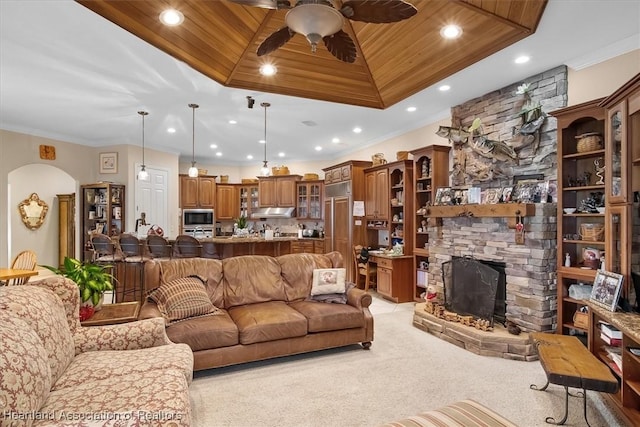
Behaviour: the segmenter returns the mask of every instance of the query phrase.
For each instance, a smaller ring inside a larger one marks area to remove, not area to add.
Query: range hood
[[[292,218],[294,215],[295,207],[268,207],[266,208],[259,208],[251,213],[251,219],[272,218]]]

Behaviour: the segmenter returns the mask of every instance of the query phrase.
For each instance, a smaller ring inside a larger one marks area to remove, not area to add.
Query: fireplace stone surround
[[[525,218],[525,245],[515,244],[515,231],[508,226],[507,218],[489,218],[467,217],[441,218],[441,224],[429,227],[429,285],[435,287],[439,300],[443,301],[442,263],[450,260],[454,257],[472,257],[476,259],[506,263],[506,318],[523,329],[519,336],[509,334],[502,325],[496,324],[493,332],[480,331],[474,328],[436,318],[424,310],[424,303],[416,304],[413,322],[414,326],[478,354],[521,360],[537,360],[536,354],[527,332],[555,330],[557,320],[556,311],[557,302],[556,287],[556,203],[540,203],[535,205],[535,215]]]

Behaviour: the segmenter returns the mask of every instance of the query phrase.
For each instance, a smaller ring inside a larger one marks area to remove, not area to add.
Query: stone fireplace
[[[510,335],[500,323],[494,324],[494,330],[489,333],[457,323],[447,322],[426,312],[424,303],[416,304],[413,324],[417,327],[459,346],[479,354],[519,360],[536,360],[537,356],[526,332],[554,330],[556,321],[556,283],[555,279],[556,259],[556,203],[541,203],[535,205],[535,214],[525,220],[525,245],[515,244],[515,229],[509,228],[507,218],[478,218],[472,217],[442,218],[442,224],[430,228],[429,284],[435,287],[439,299],[443,301],[444,285],[441,265],[455,257],[469,257],[480,260],[493,261],[505,264],[506,295],[506,318],[521,328],[523,332],[519,335]]]

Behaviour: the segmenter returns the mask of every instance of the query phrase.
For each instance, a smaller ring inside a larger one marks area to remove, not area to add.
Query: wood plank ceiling
[[[534,33],[548,0],[409,0],[419,12],[408,20],[390,24],[374,24],[351,21],[345,18],[343,30],[350,34],[356,44],[358,58],[351,64],[337,60],[321,44],[314,55],[305,37],[298,33],[284,46],[268,55],[257,57],[256,49],[268,35],[284,26],[285,10],[273,10],[242,6],[228,1],[182,0],[77,0],[81,4],[142,39],[225,86],[374,108],[384,109],[424,89],[498,51]],[[166,27],[157,18],[166,8],[174,8],[184,13],[185,21],[179,27]],[[463,29],[462,38],[446,41],[440,35],[440,28],[453,22]],[[268,61],[278,69],[276,76],[266,77],[259,74],[259,67]]]

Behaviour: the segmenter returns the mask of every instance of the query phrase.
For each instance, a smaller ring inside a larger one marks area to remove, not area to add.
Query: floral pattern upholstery
[[[24,320],[13,317],[7,312],[0,310],[0,342],[2,346],[0,353],[0,415],[5,412],[20,412],[27,413],[39,409],[47,398],[51,384],[51,374],[48,360],[42,343],[37,335]]]
[[[57,275],[25,285],[0,288],[0,414],[6,419],[13,413],[23,414],[34,413],[41,414],[42,419],[31,416],[12,422],[11,426],[190,426],[191,413],[188,389],[193,373],[193,355],[188,345],[171,343],[166,335],[164,321],[158,318],[118,325],[82,327],[79,322],[80,299],[77,285],[70,280]]]

